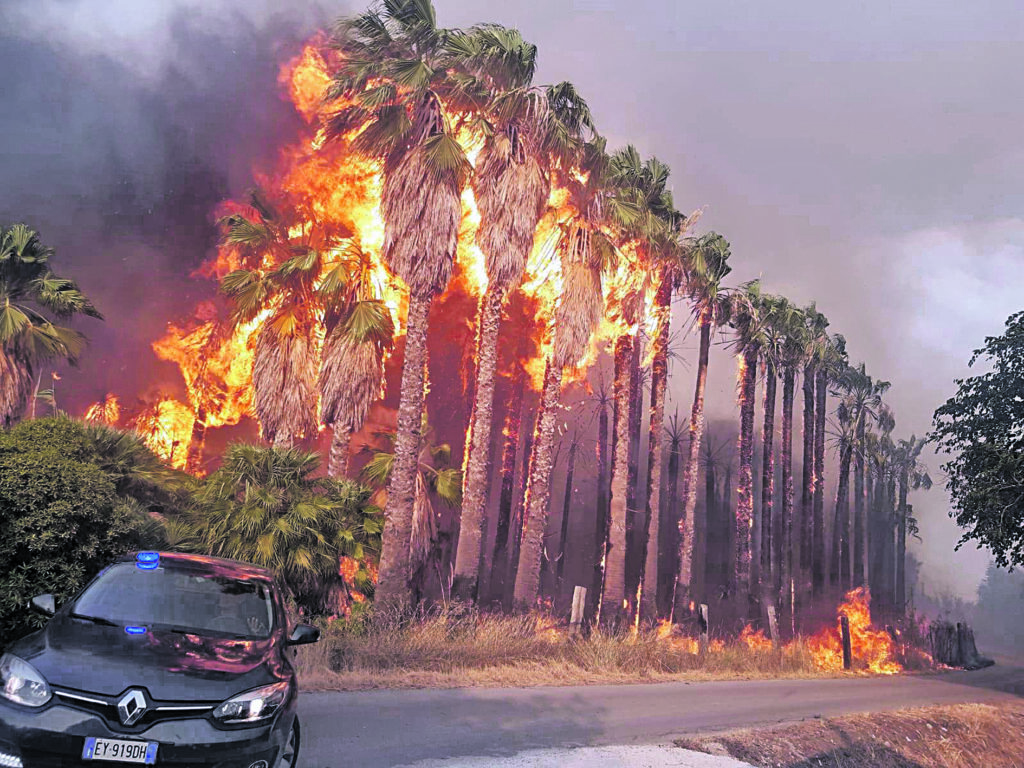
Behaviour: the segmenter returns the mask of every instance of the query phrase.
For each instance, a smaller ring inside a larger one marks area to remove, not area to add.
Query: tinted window
[[[244,580],[164,566],[154,570],[143,570],[130,563],[119,563],[108,569],[84,592],[72,609],[72,613],[114,622],[118,624],[147,626],[156,625],[170,626],[201,633],[258,638],[267,638],[273,626],[273,602],[269,583],[261,580]]]

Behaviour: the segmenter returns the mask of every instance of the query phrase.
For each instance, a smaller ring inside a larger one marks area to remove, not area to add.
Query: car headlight
[[[279,682],[241,693],[221,703],[213,712],[213,718],[225,724],[252,724],[264,721],[274,716],[287,701],[289,692],[289,682]]]
[[[9,700],[19,704],[31,707],[40,707],[46,704],[52,696],[51,690],[45,679],[35,668],[25,661],[10,654],[3,654],[0,658],[0,693]]]

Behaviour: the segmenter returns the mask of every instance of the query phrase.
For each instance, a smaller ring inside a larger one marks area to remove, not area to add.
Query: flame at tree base
[[[871,625],[870,602],[870,592],[865,586],[848,592],[837,610],[837,618],[845,613],[849,622],[853,663],[855,667],[864,668],[875,674],[897,674],[904,668],[897,659],[898,655],[895,641],[888,631],[873,629]],[[806,641],[816,663],[821,669],[839,671],[843,670],[843,650],[841,633],[837,625],[824,629]]]

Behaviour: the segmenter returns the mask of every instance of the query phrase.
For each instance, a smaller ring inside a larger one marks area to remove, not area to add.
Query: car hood
[[[291,667],[283,661],[276,637],[265,640],[244,640],[152,629],[140,635],[128,635],[123,628],[99,625],[58,615],[43,630],[16,643],[9,650],[32,664],[52,685],[113,696],[132,686],[145,687],[154,699],[181,701],[219,701],[249,688],[292,678]]]

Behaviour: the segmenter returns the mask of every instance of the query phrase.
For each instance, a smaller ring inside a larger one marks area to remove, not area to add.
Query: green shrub
[[[52,592],[59,602],[73,597],[96,572],[116,556],[131,549],[148,545],[152,526],[144,516],[134,513],[119,495],[114,481],[98,464],[83,426],[67,419],[47,419],[24,423],[8,433],[0,433],[0,647],[40,626],[44,620],[28,611],[27,603],[35,594]]]

